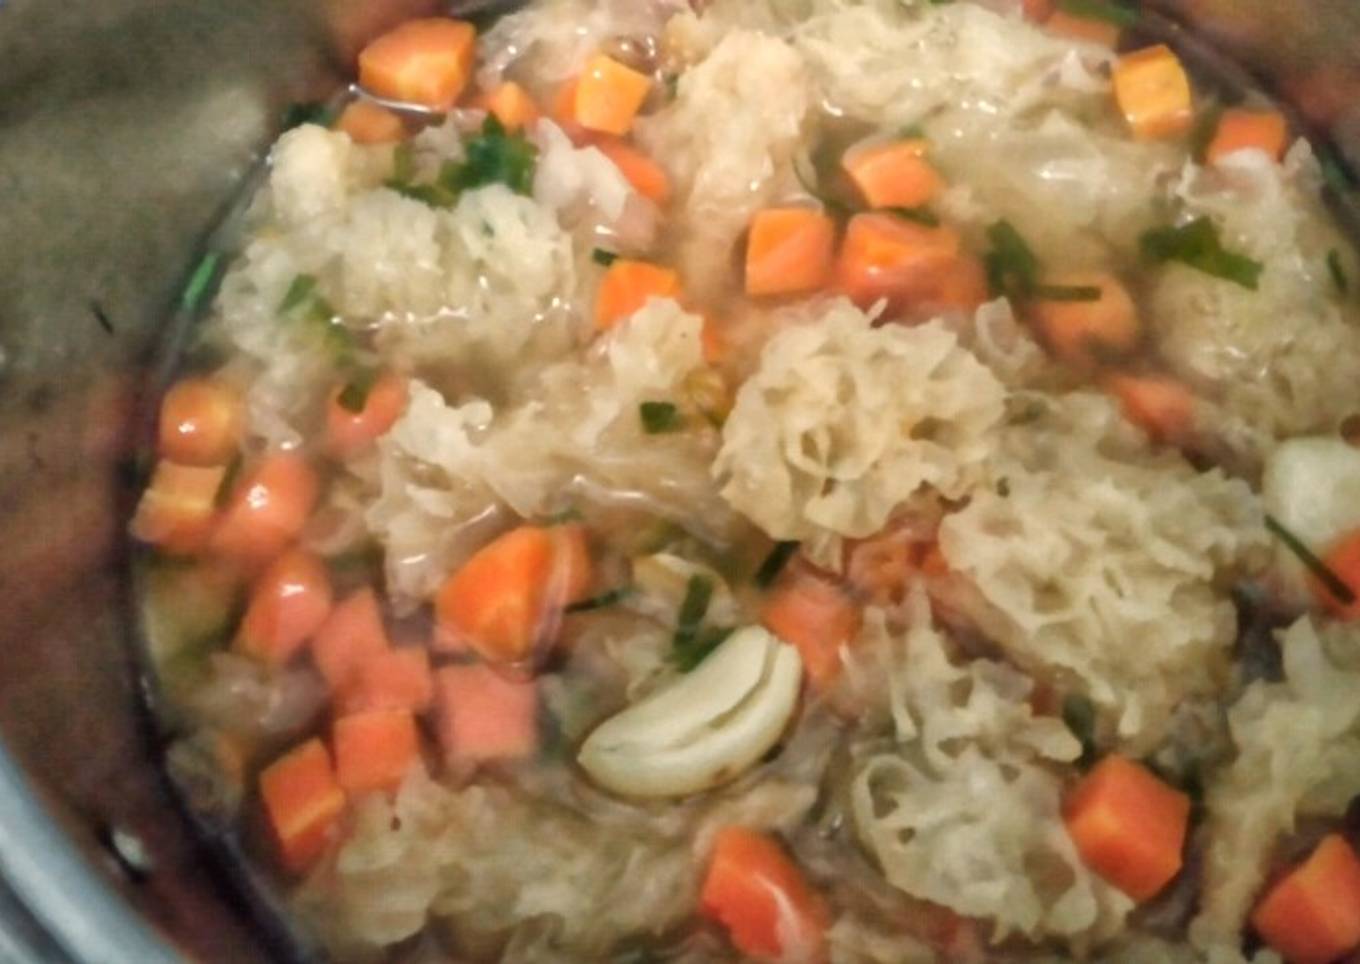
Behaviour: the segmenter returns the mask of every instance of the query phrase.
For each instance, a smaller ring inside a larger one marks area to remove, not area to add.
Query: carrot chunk
[[[566,81],[557,88],[550,106],[549,115],[576,146],[594,141],[599,136],[587,130],[580,124],[576,114],[576,99],[579,82],[579,76]]]
[[[1311,582],[1315,598],[1338,619],[1346,621],[1360,620],[1360,529],[1338,538],[1330,547],[1323,558],[1323,564],[1348,587],[1356,598],[1351,603],[1338,599],[1333,592],[1316,579]]]
[[[881,606],[887,606],[902,598],[908,581],[912,574],[919,570],[923,555],[928,546],[910,531],[902,528],[890,528],[871,537],[847,543],[845,550],[845,576],[848,583],[859,596]]]
[[[919,139],[907,139],[862,146],[848,151],[842,158],[843,169],[868,206],[875,208],[916,208],[934,199],[944,187],[944,181],[925,157],[926,143]]]
[[[444,18],[427,18],[409,21],[372,41],[359,54],[359,83],[369,93],[392,100],[417,104],[437,110],[447,110],[453,106],[468,82],[474,58],[476,31],[471,23]]]
[[[130,527],[132,536],[171,554],[188,556],[205,548],[212,534],[217,515],[216,499],[226,473],[224,466],[186,466],[162,459],[157,463],[150,485],[143,493]]]
[[[338,702],[342,712],[349,713],[379,709],[403,709],[418,713],[428,709],[433,697],[433,678],[427,651],[419,647],[407,646],[373,654],[360,664],[339,692]]]
[[[1276,161],[1282,160],[1287,145],[1288,131],[1285,117],[1277,111],[1256,111],[1235,108],[1224,111],[1212,140],[1206,149],[1206,163],[1216,163],[1223,158],[1237,151],[1251,149],[1260,150]]]
[[[227,558],[246,563],[263,563],[277,555],[299,536],[317,499],[320,484],[315,473],[301,456],[285,452],[266,456],[236,485],[211,540],[211,548]]]
[[[391,372],[379,377],[366,387],[356,382],[338,386],[330,394],[327,409],[327,449],[335,458],[348,459],[368,448],[377,438],[386,433],[404,412],[407,402],[407,385],[405,379]]]
[[[336,721],[333,728],[336,780],[342,789],[351,794],[395,789],[419,759],[419,738],[413,714],[406,709],[376,709],[343,716]]]
[[[761,622],[772,633],[798,649],[810,680],[817,686],[825,686],[835,679],[841,668],[841,649],[852,641],[859,632],[862,620],[861,608],[838,586],[828,579],[805,569],[794,569],[785,574],[766,600],[761,611]]]
[[[668,201],[671,191],[670,179],[665,170],[653,159],[638,149],[618,138],[600,138],[594,145],[611,160],[638,193],[659,205],[663,205]]]
[[[986,270],[981,259],[968,253],[961,253],[940,276],[929,299],[936,308],[947,308],[971,313],[991,298]]]
[[[595,313],[597,328],[605,331],[643,307],[652,298],[678,298],[681,289],[679,275],[673,270],[642,261],[618,258],[605,272],[596,295]]]
[[[793,207],[765,209],[757,212],[751,221],[745,259],[745,291],[752,296],[787,295],[813,292],[825,286],[830,276],[835,244],[835,224],[830,217],[814,209]]]
[[[345,106],[336,122],[336,129],[346,133],[354,143],[367,145],[399,142],[406,138],[406,127],[398,114],[382,106],[368,100],[355,100]]]
[[[1064,274],[1045,278],[1045,282],[1058,287],[1099,289],[1099,298],[1091,301],[1044,300],[1041,296],[1029,304],[1028,313],[1052,353],[1064,362],[1080,368],[1098,367],[1129,353],[1136,348],[1141,336],[1141,328],[1134,303],[1125,286],[1110,273]]]
[[[537,697],[535,684],[508,681],[484,664],[463,664],[442,668],[436,672],[435,685],[438,712],[438,735],[446,756],[450,761],[466,763],[519,759],[530,756],[538,749]]]
[[[545,527],[525,525],[506,533],[474,554],[442,585],[436,600],[436,616],[440,630],[436,643],[447,649],[465,643],[488,661],[504,663],[517,663],[533,656],[538,647],[550,645],[563,607],[583,597],[593,576],[583,528],[572,525]]]
[[[376,594],[371,587],[363,587],[335,605],[325,622],[311,640],[311,655],[315,665],[333,693],[340,691],[349,684],[358,670],[371,658],[388,650],[389,642],[383,623]]]
[[[1342,835],[1334,833],[1324,838],[1307,858],[1273,886],[1251,914],[1251,923],[1261,937],[1292,964],[1327,964],[1344,956],[1360,945],[1360,859]]]
[[[701,913],[725,927],[735,948],[743,954],[760,961],[822,961],[826,957],[825,936],[830,917],[825,903],[773,836],[740,827],[728,827],[718,833],[700,896]]]
[[[531,96],[521,85],[512,81],[505,81],[484,96],[483,102],[486,109],[497,118],[507,131],[517,131],[535,122],[541,116],[538,108]]]
[[[244,426],[244,410],[239,393],[223,381],[211,378],[187,378],[175,384],[166,394],[160,409],[158,432],[158,450],[160,455],[182,465],[209,466],[227,464],[239,450]]]
[[[346,802],[345,795],[336,780],[329,755],[321,741],[314,738],[293,749],[264,769],[259,778],[260,793],[270,828],[284,867],[292,873],[302,873],[324,853],[332,837]]]
[[[1053,14],[1055,10],[1055,0],[1021,0],[1021,7],[1024,17],[1028,20],[1035,23],[1042,23],[1048,20]]]
[[[651,87],[651,80],[644,74],[628,67],[603,54],[598,54],[590,58],[576,84],[572,114],[574,120],[587,130],[619,135],[627,134]]]
[[[1107,20],[1094,17],[1077,16],[1059,9],[1054,11],[1043,22],[1046,31],[1053,35],[1081,42],[1094,44],[1112,49],[1118,45],[1121,32],[1120,26]]]
[[[1143,429],[1153,438],[1165,441],[1174,441],[1186,436],[1192,425],[1195,403],[1194,396],[1184,384],[1169,376],[1110,373],[1104,380],[1105,386],[1119,401],[1126,418]]]
[[[1163,43],[1121,56],[1114,67],[1113,81],[1116,100],[1135,137],[1141,140],[1167,139],[1185,133],[1192,124],[1193,116],[1190,84],[1183,66],[1173,51]]]
[[[295,548],[279,557],[260,576],[252,587],[249,602],[238,633],[236,645],[243,652],[272,665],[281,665],[287,662],[324,623],[330,613],[332,594],[329,578],[324,566],[314,555]]]
[[[1189,798],[1160,780],[1143,766],[1117,754],[1106,757],[1084,777],[1067,800],[1064,815],[1067,829],[1084,862],[1096,873],[1135,900],[1142,901],[1156,895],[1180,870],[1190,808]]]
[[[836,288],[865,310],[881,299],[887,299],[891,307],[897,308],[935,299],[949,274],[958,268],[962,257],[960,238],[947,226],[927,226],[884,213],[861,213],[849,221],[835,269]]]

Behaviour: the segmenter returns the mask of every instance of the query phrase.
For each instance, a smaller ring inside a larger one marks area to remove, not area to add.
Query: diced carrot
[[[1212,140],[1206,149],[1205,161],[1212,164],[1237,151],[1248,149],[1260,150],[1276,161],[1283,157],[1287,144],[1288,132],[1286,120],[1279,111],[1255,111],[1233,108],[1224,111]]]
[[[944,187],[944,182],[936,170],[925,158],[926,143],[915,138],[861,146],[847,151],[842,159],[842,167],[868,206],[875,208],[916,208],[934,199]]]
[[[237,483],[211,540],[212,549],[227,558],[246,563],[263,563],[277,555],[299,536],[317,499],[319,484],[316,474],[301,456],[286,451],[266,456]]]
[[[1141,427],[1153,438],[1165,441],[1174,441],[1185,437],[1190,430],[1194,416],[1195,400],[1193,395],[1183,383],[1171,377],[1162,375],[1136,375],[1116,372],[1107,375],[1104,381],[1107,388],[1120,402],[1125,418]]]
[[[761,623],[772,633],[798,649],[809,679],[817,686],[825,686],[835,679],[841,668],[841,652],[858,634],[863,619],[860,608],[843,589],[827,578],[805,569],[793,568],[784,575],[766,600],[761,611]]]
[[[166,393],[160,409],[158,450],[160,455],[182,465],[202,466],[225,465],[238,453],[244,426],[244,413],[242,399],[236,389],[217,378],[187,378],[177,383]]]
[[[406,129],[402,119],[394,112],[374,102],[360,99],[346,105],[336,122],[336,129],[346,133],[354,143],[367,145],[399,142],[406,138]]]
[[[341,789],[350,794],[392,790],[399,786],[405,776],[419,761],[419,738],[413,714],[406,709],[375,709],[343,716],[336,720],[333,729],[336,777]]]
[[[647,75],[626,66],[603,54],[597,54],[590,58],[576,84],[572,117],[586,130],[618,135],[626,134],[631,128],[634,119],[651,89],[651,80]]]
[[[968,253],[962,252],[938,278],[935,287],[929,298],[932,307],[952,309],[971,313],[991,298],[986,270],[980,258]]]
[[[485,95],[483,103],[486,109],[497,118],[507,131],[518,131],[531,124],[539,118],[540,112],[531,95],[520,85],[512,81],[505,81]]]
[[[1327,964],[1343,957],[1360,945],[1360,858],[1342,835],[1334,833],[1325,837],[1306,860],[1294,868],[1271,888],[1252,913],[1251,924],[1263,940],[1292,964]]]
[[[551,644],[556,622],[564,606],[585,596],[591,577],[591,565],[582,527],[574,525],[545,527],[525,525],[504,534],[474,554],[442,586],[436,599],[437,645],[444,649],[464,643],[490,662],[517,663],[533,656],[537,648]]]
[[[243,652],[272,665],[281,665],[287,662],[325,622],[330,612],[332,597],[330,581],[324,566],[314,555],[294,548],[278,558],[260,576],[252,587],[250,599],[237,636],[236,646]]]
[[[830,276],[835,244],[835,222],[827,215],[810,207],[767,208],[757,212],[751,221],[745,257],[745,290],[748,295],[757,296],[802,294],[817,291],[826,285]]]
[[[850,219],[836,264],[835,281],[837,289],[866,310],[881,299],[887,299],[891,307],[898,308],[935,299],[942,286],[942,281],[959,263],[962,255],[960,237],[948,226],[927,226],[885,213],[860,213]]]
[[[311,653],[313,661],[332,692],[339,692],[352,682],[355,673],[371,658],[388,650],[389,645],[376,594],[371,587],[363,587],[335,605],[325,622],[311,639]]]
[[[476,31],[472,24],[446,18],[427,18],[408,21],[369,43],[359,54],[359,83],[369,93],[392,100],[417,104],[436,110],[447,110],[454,105],[469,80],[475,52]]]
[[[775,838],[743,827],[727,827],[718,833],[700,895],[701,913],[725,927],[736,950],[756,960],[814,962],[826,960],[826,930],[831,922],[825,901],[812,887]]]
[[[1083,860],[1093,871],[1138,902],[1156,895],[1180,870],[1190,808],[1189,797],[1160,780],[1145,767],[1120,755],[1109,755],[1081,780],[1066,802],[1064,813],[1067,830]]]
[[[1325,566],[1348,587],[1356,598],[1350,602],[1343,601],[1319,581],[1313,580],[1312,585],[1315,598],[1338,619],[1346,621],[1360,620],[1360,529],[1340,537],[1329,547],[1322,560]]]
[[[599,136],[591,132],[587,131],[580,123],[576,115],[576,96],[580,78],[571,78],[560,85],[554,95],[550,108],[550,116],[558,125],[574,144],[579,145],[592,142]]]
[[[526,758],[536,751],[538,743],[536,686],[530,682],[516,682],[505,679],[484,664],[459,664],[438,669],[435,679],[436,701],[438,708],[438,735],[446,756],[451,762],[472,763]]]
[[[1163,43],[1120,56],[1113,70],[1113,81],[1116,100],[1135,137],[1141,140],[1166,139],[1186,133],[1193,121],[1191,89],[1185,69],[1174,52]]]
[[[433,681],[428,652],[422,647],[404,646],[371,655],[360,665],[339,692],[338,701],[342,712],[349,713],[377,709],[403,709],[418,713],[428,709],[433,697]]]
[[[678,298],[681,289],[679,276],[674,270],[645,262],[621,258],[613,262],[605,272],[596,295],[595,315],[597,327],[602,330],[609,329],[644,306],[652,298]]]
[[[346,393],[355,390],[351,385],[338,385],[330,395],[327,408],[327,449],[335,458],[347,459],[366,449],[379,437],[388,431],[404,412],[407,401],[407,384],[405,379],[393,373],[386,373],[376,379],[363,396],[356,410],[345,404]]]
[[[216,499],[226,473],[224,466],[186,466],[163,459],[157,463],[150,485],[143,493],[130,527],[133,536],[170,554],[189,555],[205,548],[212,534],[217,517]]]
[[[669,176],[659,164],[646,154],[621,139],[602,137],[595,142],[595,147],[611,160],[638,193],[659,205],[664,205],[670,197],[671,189]]]
[[[1045,278],[1045,283],[1060,287],[1100,289],[1100,298],[1089,301],[1045,300],[1039,297],[1030,303],[1027,313],[1053,354],[1066,363],[1083,368],[1095,368],[1128,354],[1136,348],[1142,333],[1134,302],[1123,284],[1108,272],[1070,273]]]
[[[910,577],[919,568],[925,544],[917,540],[913,533],[901,528],[890,528],[874,536],[847,543],[845,550],[845,579],[860,597],[883,607],[900,600]]]
[[[936,578],[941,578],[949,574],[949,564],[937,540],[929,545],[922,554],[920,562],[920,570],[923,575]]]
[[[727,353],[727,341],[721,324],[709,315],[704,314],[700,335],[702,355],[705,362],[710,365],[718,364]]]
[[[1116,23],[1100,18],[1074,15],[1057,8],[1043,21],[1045,29],[1050,34],[1068,39],[1114,49],[1119,43],[1121,29]]]
[[[336,780],[329,755],[321,741],[314,738],[293,749],[264,769],[259,778],[260,793],[270,828],[285,868],[294,873],[303,873],[323,854],[333,836],[347,799]]]
[[[1055,10],[1055,0],[1021,0],[1021,8],[1026,19],[1035,23],[1042,23],[1048,20],[1053,14]]]

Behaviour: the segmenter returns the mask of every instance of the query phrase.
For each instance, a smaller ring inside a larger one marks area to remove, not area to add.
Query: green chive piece
[[[1144,260],[1156,262],[1178,261],[1205,273],[1234,283],[1251,290],[1256,290],[1264,267],[1260,262],[1224,248],[1216,225],[1207,217],[1200,217],[1182,226],[1150,229],[1141,236],[1140,245]]]
[[[1065,724],[1081,744],[1082,754],[1078,761],[1080,765],[1088,765],[1095,760],[1096,750],[1094,737],[1096,725],[1096,713],[1094,705],[1088,697],[1074,693],[1065,696],[1062,707],[1062,718]]]
[[[893,207],[885,210],[896,216],[929,227],[934,227],[940,224],[940,218],[928,209],[922,207],[914,208]]]
[[[1336,249],[1331,249],[1327,257],[1327,265],[1332,279],[1339,293],[1343,295],[1347,294],[1349,290],[1349,281],[1345,271],[1340,252]]]
[[[715,586],[710,578],[697,574],[691,576],[688,581],[685,594],[678,612],[676,628],[673,638],[673,649],[678,651],[692,646],[697,638],[700,627],[707,613]]]
[[[1034,286],[1030,293],[1032,297],[1039,300],[1059,302],[1088,302],[1099,301],[1103,295],[1102,288],[1095,286],[1073,286],[1040,284]]]
[[[1268,514],[1265,517],[1265,525],[1300,561],[1318,581],[1322,583],[1335,599],[1344,605],[1352,605],[1356,600],[1356,595],[1353,589],[1334,572],[1297,537],[1272,516]]]
[[[754,578],[755,584],[762,589],[770,587],[799,548],[799,543],[795,541],[782,541],[777,543],[766,557],[757,571]]]
[[[986,233],[993,249],[986,255],[985,261],[989,283],[994,294],[1016,293],[1025,296],[1038,284],[1039,261],[1026,241],[1009,221],[1002,219],[988,226]]]
[[[347,411],[357,414],[364,410],[370,393],[377,379],[376,371],[370,370],[363,370],[358,373],[346,383],[337,396],[337,403]]]
[[[564,611],[568,613],[579,613],[597,610],[614,605],[631,595],[634,590],[629,586],[621,586],[606,591],[597,595],[568,605]]]
[[[1104,20],[1122,28],[1135,25],[1139,19],[1139,13],[1135,8],[1123,3],[1111,2],[1104,0],[1059,0],[1058,7],[1064,12],[1074,16]]]
[[[184,310],[190,312],[197,311],[213,283],[221,260],[221,255],[216,252],[208,252],[200,261],[191,275],[181,296],[181,305]]]
[[[606,267],[613,264],[619,257],[618,253],[599,248],[595,248],[592,253],[592,259],[595,263]]]
[[[294,278],[279,306],[278,310],[280,314],[288,314],[303,305],[312,301],[318,281],[313,275],[301,274]]]
[[[677,406],[668,402],[646,401],[639,404],[639,415],[643,430],[648,434],[665,434],[677,431],[684,425]]]

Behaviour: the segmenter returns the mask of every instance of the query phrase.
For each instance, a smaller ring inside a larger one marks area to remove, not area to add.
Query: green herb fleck
[[[303,305],[310,302],[314,295],[318,280],[314,276],[307,274],[300,274],[294,278],[280,303],[278,310],[280,314],[289,314]]]
[[[770,587],[799,548],[799,543],[795,541],[778,541],[761,564],[755,575],[754,580],[757,586],[761,588],[766,588]]]
[[[1139,16],[1137,9],[1124,3],[1108,2],[1104,0],[1059,0],[1057,8],[1073,16],[1103,20],[1121,27],[1133,26],[1138,22]]]
[[[672,655],[672,661],[682,673],[687,673],[695,668],[729,637],[734,630],[727,627],[703,627],[697,631],[695,635],[683,644],[677,643]]]
[[[1332,570],[1304,544],[1302,540],[1291,532],[1271,515],[1267,514],[1265,518],[1265,525],[1300,561],[1337,601],[1348,606],[1356,602],[1356,595],[1353,589]]]
[[[208,252],[200,261],[191,275],[181,296],[181,306],[185,311],[194,312],[200,307],[214,280],[221,260],[221,255],[216,252]]]
[[[995,488],[996,494],[1003,499],[1009,497],[1012,491],[1010,482],[1007,477],[1001,477],[997,482]]]
[[[663,434],[675,432],[683,427],[683,420],[677,407],[670,402],[645,401],[639,404],[639,415],[643,430],[648,434]]]
[[[913,208],[893,207],[885,209],[887,212],[901,218],[929,227],[934,227],[940,225],[940,220],[938,216],[928,209],[921,207]]]
[[[369,395],[376,381],[377,373],[371,369],[363,369],[357,373],[346,383],[337,396],[337,401],[340,406],[347,411],[357,414],[362,412],[366,406]]]
[[[985,262],[989,284],[994,294],[1015,293],[1025,297],[1038,285],[1039,262],[1029,245],[1009,221],[1002,219],[989,226],[986,233],[992,247],[985,257]]]
[[[613,264],[619,257],[618,253],[599,248],[595,248],[592,253],[592,259],[595,263],[606,267]]]
[[[1256,290],[1264,265],[1252,259],[1224,248],[1217,227],[1208,217],[1200,217],[1182,226],[1151,229],[1143,234],[1140,240],[1141,251],[1146,260],[1154,262],[1179,261],[1209,275],[1227,280],[1251,290]]]
[[[572,603],[565,607],[565,613],[578,613],[592,611],[608,607],[616,604],[631,595],[634,590],[629,586],[621,586],[609,590],[592,597]]]
[[[1088,302],[1099,301],[1103,294],[1102,289],[1097,286],[1075,286],[1039,284],[1034,286],[1029,293],[1032,297],[1039,300],[1059,302]]]
[[[1096,711],[1090,699],[1083,695],[1074,693],[1065,697],[1062,706],[1062,718],[1065,724],[1081,744],[1082,754],[1078,761],[1079,766],[1088,766],[1094,761],[1097,750],[1095,743]]]
[[[687,583],[686,592],[678,611],[676,629],[673,637],[671,659],[683,672],[687,672],[699,664],[726,636],[731,630],[704,629],[703,624],[715,588],[713,581],[707,577],[697,574],[691,576]]]
[[[1349,281],[1345,271],[1340,252],[1336,248],[1328,252],[1327,261],[1328,269],[1335,286],[1340,294],[1345,295],[1349,292]]]
[[[488,114],[480,134],[465,142],[465,160],[459,164],[446,164],[439,177],[439,183],[455,193],[492,184],[503,184],[519,194],[530,194],[537,160],[537,148],[521,134],[509,134],[494,114]]]

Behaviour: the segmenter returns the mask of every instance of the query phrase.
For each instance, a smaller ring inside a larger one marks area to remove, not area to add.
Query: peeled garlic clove
[[[779,739],[795,709],[801,684],[802,664],[798,652],[757,625],[733,632],[698,668],[602,723],[588,736],[577,758],[595,783],[618,794],[635,797],[666,797],[694,793],[729,782],[759,760]]]

